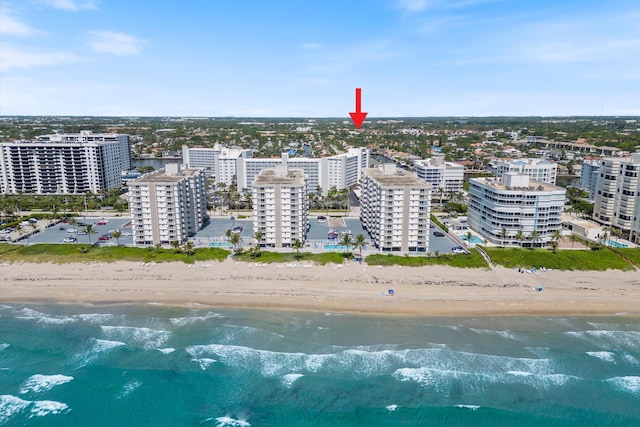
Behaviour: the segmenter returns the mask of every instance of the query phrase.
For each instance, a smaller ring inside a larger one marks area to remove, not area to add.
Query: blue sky
[[[0,115],[234,116],[245,117],[347,117],[354,108],[354,88],[362,87],[362,106],[370,118],[402,116],[640,115],[640,3],[636,0],[591,1],[587,0],[325,0],[319,1],[223,0],[0,0]]]

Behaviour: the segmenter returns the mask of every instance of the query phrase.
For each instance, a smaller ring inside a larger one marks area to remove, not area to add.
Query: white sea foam
[[[202,322],[212,318],[216,318],[223,317],[220,313],[209,312],[204,316],[194,316],[175,318],[170,318],[171,323],[179,327],[199,322]]]
[[[68,410],[68,405],[64,403],[60,402],[52,401],[34,401],[31,410],[31,414],[29,418],[46,416],[51,414],[56,415]]]
[[[507,370],[529,372],[542,375],[554,373],[554,365],[549,359],[515,358],[511,357],[460,352],[437,348],[396,350],[392,349],[372,350],[349,349],[334,353],[314,354],[276,352],[240,346],[216,344],[188,346],[185,351],[194,358],[213,356],[222,363],[243,369],[260,370],[265,377],[281,377],[291,372],[308,373],[325,373],[333,375],[347,375],[361,377],[388,375],[403,367],[414,369],[418,366],[427,367],[436,371],[467,372],[490,375],[502,374]]]
[[[220,417],[216,418],[216,426],[219,427],[249,427],[252,425],[246,421],[242,420],[233,419],[233,418],[226,416],[222,417]]]
[[[107,339],[116,340],[124,342],[128,344],[140,346],[149,349],[162,347],[171,336],[171,332],[163,330],[159,330],[142,327],[120,326],[100,326]]]
[[[611,352],[605,351],[590,351],[585,353],[588,355],[597,358],[603,361],[608,362],[615,363],[615,354]]]
[[[125,397],[126,397],[143,384],[140,381],[136,380],[131,380],[124,385],[121,391],[116,398],[121,399]]]
[[[171,347],[167,348],[161,348],[155,349],[158,351],[164,354],[168,354],[171,353],[175,351],[175,348],[170,348]]]
[[[491,330],[474,328],[470,328],[470,330],[475,332],[479,334],[492,335],[496,335],[507,339],[516,340],[518,339],[515,333],[511,331],[507,330]]]
[[[79,314],[74,317],[86,322],[93,324],[101,324],[108,321],[111,321],[115,316],[111,314],[87,313],[89,314]]]
[[[303,374],[296,374],[295,373],[291,374],[283,375],[282,382],[285,387],[290,388],[296,380],[304,376]]]
[[[460,404],[454,406],[461,409],[466,409],[468,410],[475,411],[479,409],[480,407],[481,406],[473,405],[466,405]]]
[[[73,380],[73,377],[59,374],[55,375],[48,375],[36,374],[29,377],[19,390],[22,395],[30,392],[37,393],[41,393],[50,390],[56,386],[67,383]]]
[[[13,416],[18,413],[24,410],[31,402],[19,398],[15,396],[9,395],[0,395],[0,424],[4,423]]]
[[[0,351],[2,351],[10,347],[10,344],[6,343],[2,343],[1,345],[0,343]]]
[[[199,364],[202,370],[206,370],[210,364],[217,362],[216,361],[215,359],[207,358],[194,358],[191,360]]]
[[[398,405],[394,404],[384,407],[387,411],[392,412],[396,411],[398,409]]]
[[[76,321],[73,317],[67,316],[54,316],[48,315],[28,308],[24,308],[16,313],[20,316],[15,316],[15,318],[20,319],[36,320],[38,323],[55,324],[61,324],[72,323]]]
[[[635,351],[640,351],[640,331],[626,331],[604,330],[590,330],[577,332],[573,331],[565,332],[566,334],[593,344],[607,348],[614,348]]]
[[[86,351],[82,353],[77,354],[73,359],[79,362],[83,365],[89,364],[94,360],[101,354],[109,352],[116,348],[127,345],[123,342],[99,339],[94,339],[90,348]]]
[[[640,365],[640,361],[632,355],[630,354],[625,353],[623,356],[623,359],[627,362],[634,365]]]
[[[640,395],[640,376],[625,376],[623,377],[616,377],[608,379],[607,382],[613,384],[622,390],[631,393]]]

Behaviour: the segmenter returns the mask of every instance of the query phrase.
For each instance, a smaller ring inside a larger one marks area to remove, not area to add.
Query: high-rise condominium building
[[[38,137],[37,141],[0,142],[0,192],[4,194],[84,194],[88,192],[94,193],[122,187],[121,171],[130,168],[129,135],[94,134],[89,131],[84,131],[79,134],[67,134],[45,135]]]
[[[278,165],[271,169],[265,169],[260,172],[253,183],[253,224],[254,232],[260,231],[263,235],[260,244],[267,247],[291,247],[297,239],[304,244],[309,224],[308,217],[308,199],[306,177],[302,169],[290,169],[285,165]]]
[[[133,241],[136,246],[149,246],[157,244],[167,245],[175,241],[182,243],[195,234],[202,226],[207,216],[206,203],[205,176],[201,169],[183,169],[177,164],[167,164],[165,169],[144,176],[129,185],[129,204],[132,220]]]
[[[600,160],[585,160],[582,164],[580,180],[580,185],[583,189],[587,190],[589,194],[588,199],[593,202],[595,199],[595,195],[597,191],[597,181],[599,176]]]
[[[213,178],[218,182],[224,182],[227,186],[231,184],[233,177],[237,174],[239,162],[246,158],[251,158],[252,154],[252,150],[248,149],[234,148],[230,148],[215,144],[213,148],[196,147],[190,148],[185,145],[182,146],[183,156],[183,162],[187,168],[202,168],[207,176]]]
[[[239,149],[231,149],[217,145],[212,148],[189,148],[183,145],[183,162],[189,167],[203,168],[208,176],[215,178],[216,183],[223,183],[228,187],[235,176],[238,190],[246,189],[251,194],[252,184],[260,172],[264,169],[274,169],[276,165],[286,164],[288,168],[302,169],[307,176],[309,192],[316,193],[319,187],[321,192],[326,192],[333,187],[337,189],[348,188],[358,183],[362,175],[362,170],[368,166],[370,158],[370,151],[365,148],[351,148],[345,153],[323,158],[291,157],[287,153],[283,153],[280,158],[253,158],[251,150]]]
[[[638,225],[638,219],[640,215],[640,151],[625,158],[604,158],[599,161],[599,174],[596,186],[593,217],[599,223],[617,228],[627,237],[636,242],[640,240]]]
[[[468,222],[471,229],[479,233],[491,243],[526,246],[543,246],[552,240],[556,231],[561,231],[561,217],[564,208],[566,189],[550,184],[532,180],[526,175],[507,173],[500,178],[478,178],[470,179],[468,210]]]
[[[445,161],[444,157],[438,156],[414,162],[414,171],[417,178],[432,185],[434,193],[438,194],[441,190],[444,197],[452,192],[460,192],[463,190],[464,176],[464,166],[457,163]]]
[[[497,178],[501,178],[505,173],[512,173],[529,176],[531,180],[547,183],[555,185],[557,174],[557,163],[549,161],[545,159],[533,158],[523,158],[523,159],[504,161],[506,160],[496,160],[489,163],[487,170],[495,174]]]
[[[431,194],[432,186],[416,178],[410,173],[398,168],[393,164],[384,164],[377,168],[368,168],[364,170],[364,175],[361,185],[361,211],[360,216],[363,226],[369,233],[376,247],[382,251],[427,252],[429,248],[429,233]]]

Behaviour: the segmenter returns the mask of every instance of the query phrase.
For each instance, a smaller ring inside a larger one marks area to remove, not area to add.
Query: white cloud
[[[129,34],[105,30],[90,31],[89,34],[92,40],[88,44],[95,52],[102,53],[108,53],[116,55],[134,55],[140,53],[145,42],[145,41]]]
[[[396,6],[401,9],[410,12],[417,12],[422,11],[426,9],[430,6],[437,2],[437,0],[397,0]]]
[[[319,44],[311,42],[309,42],[301,44],[301,48],[307,50],[312,50],[319,49],[323,46]]]
[[[19,36],[27,36],[41,33],[40,31],[22,22],[18,19],[7,9],[3,5],[0,11],[0,34],[3,34]]]
[[[68,63],[80,62],[80,58],[75,54],[67,52],[35,51],[28,51],[23,48],[18,48],[12,45],[3,43],[0,48],[0,71],[6,71],[12,69],[26,69],[41,66],[50,66]]]
[[[81,10],[94,10],[98,8],[99,1],[95,0],[39,0],[43,3],[53,8],[68,11],[77,12]]]

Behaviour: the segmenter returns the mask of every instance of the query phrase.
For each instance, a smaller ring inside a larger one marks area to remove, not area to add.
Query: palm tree
[[[89,242],[89,244],[92,244],[91,239],[91,234],[95,233],[95,230],[93,230],[93,225],[91,224],[87,224],[84,228],[84,229],[87,234]]]
[[[522,242],[524,239],[524,234],[522,230],[521,229],[516,233],[515,237],[518,241],[520,244],[520,246],[522,246]]]
[[[536,247],[535,246],[536,241],[539,239],[540,235],[540,233],[536,230],[534,229],[529,236],[532,242],[532,248]]]
[[[299,250],[303,247],[303,244],[301,240],[299,239],[294,239],[296,240],[292,243],[292,247],[296,250],[296,259],[300,259],[300,254]]]
[[[122,232],[119,230],[115,230],[112,234],[111,232],[111,237],[115,238],[117,241],[117,246],[119,246],[119,239],[122,235]]]
[[[470,246],[471,244],[471,240],[473,236],[473,233],[470,231],[468,231],[466,235],[467,237],[467,246],[471,247]]]
[[[192,241],[191,240],[187,240],[184,244],[183,247],[184,251],[189,255],[193,255],[194,253],[194,245]]]
[[[359,256],[361,262],[362,260],[362,251],[364,246],[366,242],[365,236],[364,235],[360,233],[355,236],[355,240],[353,242],[354,247],[359,250]]]
[[[552,248],[552,252],[555,254],[557,249],[559,245],[558,241],[556,240],[552,240],[551,243]]]
[[[555,241],[559,242],[559,241],[564,239],[564,237],[561,231],[559,230],[555,230],[552,235],[552,239]]]
[[[577,242],[579,239],[576,235],[572,234],[569,237],[570,242],[571,240],[571,247],[573,250],[574,246],[575,242]]]
[[[505,246],[505,242],[507,234],[507,232],[506,228],[502,227],[504,228],[501,229],[500,236],[502,240],[502,244],[503,248]]]
[[[230,243],[233,245],[235,253],[239,251],[240,238],[241,240],[240,234],[236,233],[233,233],[230,238]]]
[[[340,241],[340,244],[346,247],[346,252],[349,252],[350,247],[353,246],[354,241],[353,243],[352,236],[349,234],[347,234],[345,233]]]
[[[171,243],[171,245],[174,249],[175,252],[178,253],[180,252],[180,242],[177,240],[173,240]]]
[[[263,237],[264,237],[264,233],[260,231],[256,231],[255,233],[254,231],[254,238],[256,242],[255,248],[255,252],[256,256],[259,256],[260,254],[261,248],[260,244]]]

